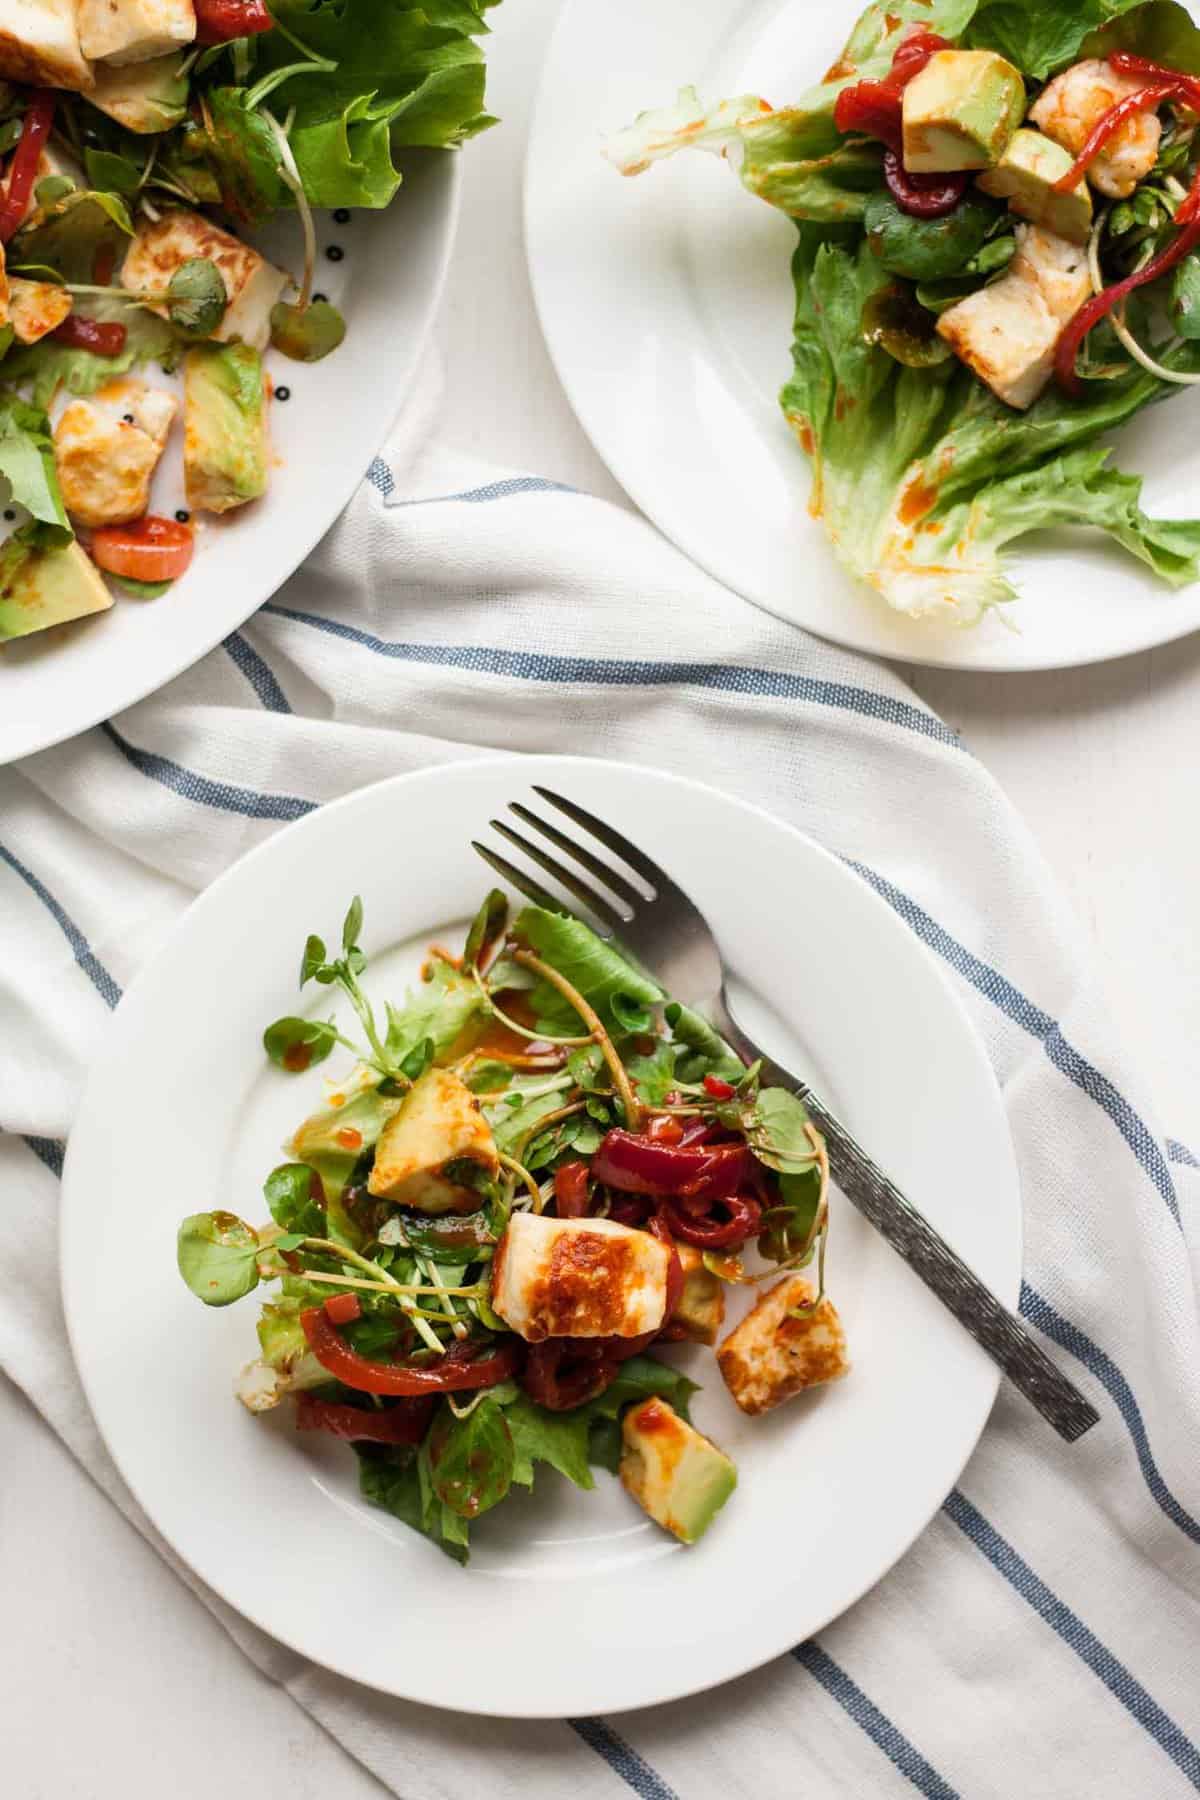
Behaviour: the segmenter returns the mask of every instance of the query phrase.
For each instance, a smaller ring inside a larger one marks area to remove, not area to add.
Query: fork
[[[491,820],[492,829],[558,882],[600,925],[600,936],[615,937],[678,1000],[706,1018],[743,1059],[761,1062],[763,1084],[787,1088],[800,1098],[826,1141],[832,1177],[841,1191],[887,1241],[1064,1440],[1074,1443],[1100,1418],[1095,1408],[1053,1363],[1024,1324],[980,1280],[805,1083],[759,1049],[731,1012],[724,962],[711,929],[695,904],[655,862],[614,828],[569,799],[535,784],[533,792],[632,869],[651,890],[649,897],[589,847],[515,800],[509,811],[602,886],[603,893],[543,847],[501,820]],[[539,906],[561,913],[564,904],[533,877],[485,844],[473,840],[472,848],[507,882]]]

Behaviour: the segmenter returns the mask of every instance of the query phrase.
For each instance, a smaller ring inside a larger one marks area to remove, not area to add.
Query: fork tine
[[[472,840],[470,845],[490,867],[506,881],[536,905],[555,912],[562,911],[562,903],[543,888],[532,878],[482,843]]]
[[[641,851],[613,828],[574,802],[537,784],[531,784],[538,795],[574,821],[623,860],[657,890],[671,889],[670,877]]]
[[[519,802],[509,802],[510,810],[546,837],[635,910],[640,905],[645,904],[645,895],[637,890],[622,876],[585,847],[577,843],[552,824],[541,818]]]
[[[490,821],[492,828],[532,859],[558,881],[571,894],[613,930],[617,930],[626,922],[611,904],[577,876],[572,870],[564,867],[539,846],[527,839],[500,820],[494,819]]]

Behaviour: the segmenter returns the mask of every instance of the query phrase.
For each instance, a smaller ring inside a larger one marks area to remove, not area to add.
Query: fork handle
[[[1057,1368],[1019,1317],[1002,1304],[913,1205],[806,1084],[763,1053],[733,1019],[723,1001],[709,1009],[714,1022],[730,1042],[748,1061],[762,1060],[764,1084],[781,1086],[798,1094],[827,1145],[831,1175],[840,1190],[888,1242],[1063,1439],[1073,1443],[1097,1422],[1100,1415],[1078,1388]]]

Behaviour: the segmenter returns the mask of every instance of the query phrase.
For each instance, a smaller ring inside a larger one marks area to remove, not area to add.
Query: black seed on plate
[[[345,208],[338,208],[332,214],[334,221],[340,224],[346,224],[350,222],[351,214],[349,210]]]
[[[275,398],[281,402],[285,402],[289,400],[291,396],[291,388],[285,385],[282,385],[275,388]]]
[[[188,510],[180,508],[176,511],[175,516],[176,520],[182,524],[190,523],[190,514]]]
[[[16,517],[15,510],[11,509],[5,509],[3,516],[5,521],[10,522],[14,521]]]
[[[326,253],[328,259],[334,263],[344,260],[345,252],[341,246],[335,244],[328,247]]]
[[[122,422],[130,424],[135,424],[135,416],[131,413],[122,414]]]
[[[324,304],[328,302],[328,296],[322,292],[314,292],[312,296],[313,303],[320,304]]]

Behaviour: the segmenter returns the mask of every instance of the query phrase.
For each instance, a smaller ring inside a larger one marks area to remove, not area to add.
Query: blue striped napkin
[[[884,669],[816,642],[752,609],[699,574],[637,517],[538,477],[501,475],[434,449],[412,428],[372,468],[354,504],[307,566],[250,623],[189,674],[112,722],[0,774],[0,1191],[0,1361],[128,1516],[152,1536],[98,1442],[64,1345],[53,1256],[58,1171],[83,1073],[125,984],[195,892],[280,825],[367,781],[496,748],[606,754],[697,776],[773,809],[849,860],[950,971],[988,1047],[1006,1099],[1026,1196],[1026,1262],[1021,1309],[1103,1412],[1102,1425],[1069,1449],[1006,1391],[961,1482],[910,1554],[850,1613],[776,1663],[707,1697],[623,1716],[535,1724],[461,1720],[365,1691],[298,1659],[199,1592],[250,1656],[397,1794],[417,1800],[608,1800],[630,1790],[648,1800],[922,1794],[930,1800],[1167,1800],[1200,1789],[1200,1341],[1192,1262],[1200,1239],[1200,1163],[1182,1143],[1162,1136],[1049,874],[1018,820],[968,747]]]

